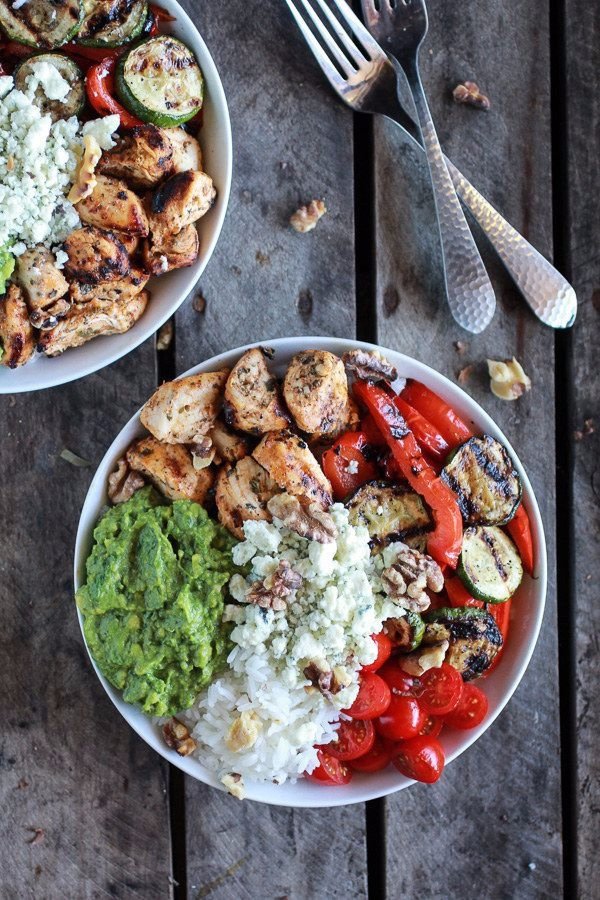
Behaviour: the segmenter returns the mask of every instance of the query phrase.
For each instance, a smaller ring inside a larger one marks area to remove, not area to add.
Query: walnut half
[[[313,687],[318,689],[324,696],[330,696],[335,695],[351,683],[351,679],[347,672],[340,667],[335,667],[333,670],[317,661],[312,661],[303,669],[303,674],[311,683]]]
[[[381,577],[384,589],[390,598],[400,606],[415,612],[423,612],[430,606],[430,600],[426,588],[437,594],[443,589],[444,581],[443,573],[438,565],[431,557],[402,544],[395,563],[384,570]]]
[[[347,372],[361,380],[375,382],[394,382],[398,377],[397,369],[385,359],[383,355],[377,351],[368,351],[360,349],[344,352],[342,358]]]
[[[302,585],[302,576],[293,569],[287,560],[280,560],[276,570],[261,581],[255,582],[246,595],[245,601],[263,608],[271,608],[276,611],[285,609],[287,605],[287,599]]]
[[[310,540],[325,544],[335,542],[338,533],[332,516],[315,503],[304,506],[297,497],[284,492],[273,497],[267,502],[267,508],[271,515],[282,521],[285,527]]]
[[[141,474],[130,470],[125,458],[120,458],[117,463],[117,468],[108,476],[108,492],[109,500],[115,505],[125,502],[131,498],[135,492],[145,486],[145,481]]]
[[[165,742],[169,748],[173,749],[181,756],[187,756],[194,752],[197,747],[197,742],[192,738],[188,729],[181,721],[174,717],[162,726],[163,735]]]
[[[327,209],[323,200],[312,200],[308,205],[300,207],[290,218],[290,225],[299,233],[306,233],[314,229],[319,221],[327,211]]]
[[[487,362],[490,379],[490,388],[493,394],[500,399],[510,401],[515,400],[531,389],[531,381],[516,358],[512,358],[503,361],[488,359]]]

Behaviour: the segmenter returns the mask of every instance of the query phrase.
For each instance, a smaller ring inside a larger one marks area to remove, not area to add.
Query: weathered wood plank
[[[553,334],[532,317],[486,251],[500,304],[494,322],[482,336],[469,336],[454,323],[445,304],[432,202],[423,166],[412,151],[402,146],[393,125],[376,124],[378,330],[381,342],[416,356],[454,379],[461,368],[475,364],[465,388],[494,416],[515,446],[536,488],[546,526],[550,564],[550,588],[543,630],[533,661],[514,699],[489,732],[449,769],[436,787],[416,786],[387,801],[389,897],[424,895],[431,898],[559,896],[561,880],[560,791],[554,547],[554,469]],[[552,229],[550,172],[548,8],[544,0],[522,7],[485,0],[467,10],[434,0],[430,6],[431,32],[421,59],[431,104],[447,153],[500,210],[542,250],[550,254]],[[512,405],[496,400],[488,390],[484,358],[516,355],[534,380],[531,394]],[[474,79],[491,98],[492,111],[487,114],[451,104],[451,89],[463,79]],[[458,339],[469,346],[460,355],[453,344]]]
[[[177,368],[179,372],[209,355],[250,341],[304,333],[354,336],[355,324],[353,225],[352,118],[331,96],[297,33],[284,4],[264,4],[254,0],[234,0],[226,4],[190,5],[222,75],[232,117],[235,150],[232,198],[221,241],[198,289],[206,299],[206,313],[198,314],[187,302],[176,319]],[[187,779],[186,816],[189,897],[209,896],[216,899],[290,896],[297,900],[319,896],[351,898],[366,896],[366,856],[363,806],[341,811],[293,811],[240,802]],[[288,228],[288,220],[299,204],[323,196],[330,210],[313,234],[299,235]]]
[[[600,868],[597,849],[600,826],[600,766],[597,750],[597,738],[600,707],[598,684],[600,677],[598,638],[600,623],[596,575],[600,551],[600,519],[598,508],[600,485],[599,455],[600,389],[597,371],[597,340],[600,312],[600,258],[598,250],[598,197],[600,193],[600,176],[596,161],[600,138],[600,100],[597,89],[600,60],[600,9],[598,5],[570,0],[566,6],[566,57],[568,121],[568,168],[569,202],[567,260],[580,303],[578,319],[572,335],[572,419],[569,425],[572,433],[564,438],[574,440],[574,488],[572,501],[575,533],[573,582],[575,596],[578,754],[577,763],[578,833],[578,895],[586,900],[595,896],[600,878]],[[597,432],[575,441],[573,430],[584,430],[584,420],[593,419]]]
[[[36,394],[0,397],[3,436],[0,446],[5,534],[0,555],[2,623],[0,651],[1,795],[0,848],[1,893],[3,897],[85,898],[120,897],[169,898],[171,861],[165,766],[120,719],[93,673],[79,632],[72,592],[72,557],[79,511],[92,474],[113,435],[151,390],[155,379],[152,341],[127,359],[79,383]],[[74,468],[58,456],[65,447],[91,461],[91,468]]]

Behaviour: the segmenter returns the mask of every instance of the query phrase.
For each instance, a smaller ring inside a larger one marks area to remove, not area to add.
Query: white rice
[[[341,710],[351,705],[358,691],[358,673],[361,666],[374,660],[377,646],[370,636],[381,631],[385,619],[405,615],[383,592],[379,572],[393,561],[397,552],[393,544],[377,557],[371,557],[367,528],[349,524],[347,510],[338,503],[331,508],[339,533],[336,543],[325,545],[309,541],[286,529],[281,523],[247,522],[244,529],[246,540],[234,548],[234,560],[238,565],[251,564],[247,579],[235,574],[230,583],[231,594],[240,603],[227,605],[224,618],[234,623],[232,638],[234,646],[228,658],[229,670],[200,695],[195,705],[182,716],[199,744],[195,754],[222,779],[233,773],[248,781],[292,781],[318,764],[315,744],[326,744],[335,739]],[[281,560],[288,560],[304,581],[283,611],[274,612],[243,601],[252,583],[273,572]],[[332,698],[324,697],[303,674],[309,662],[322,663],[327,669],[339,666],[350,684]],[[256,740],[247,749],[231,750],[225,742],[232,725],[246,711],[257,728]]]

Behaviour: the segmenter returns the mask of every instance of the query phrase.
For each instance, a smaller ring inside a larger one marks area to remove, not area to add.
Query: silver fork
[[[419,67],[419,50],[428,30],[427,13],[424,0],[376,0],[362,0],[363,11],[369,30],[405,75],[412,94],[429,169],[439,228],[447,296],[451,311],[456,321],[469,331],[480,333],[493,318],[496,303],[492,286],[468,225],[443,156],[420,76]]]
[[[423,151],[419,130],[398,100],[395,69],[383,50],[344,0],[332,0],[349,30],[348,32],[323,0],[315,0],[322,14],[321,19],[306,0],[300,0],[320,38],[314,35],[293,0],[285,0],[301,32],[330,84],[344,102],[357,112],[383,115],[400,126],[411,142]],[[445,156],[445,161],[458,194],[484,232],[526,301],[541,321],[552,327],[564,328],[574,324],[577,307],[576,295],[570,284],[525,238],[502,217]]]

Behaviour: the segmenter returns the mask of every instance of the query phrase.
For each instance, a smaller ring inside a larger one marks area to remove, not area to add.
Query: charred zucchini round
[[[53,121],[79,115],[85,104],[85,91],[83,75],[78,65],[71,58],[59,53],[45,53],[36,55],[25,60],[19,64],[14,73],[15,87],[22,91],[26,89],[26,79],[35,72],[35,68],[42,63],[46,63],[54,67],[69,86],[69,92],[63,100],[49,99],[41,86],[37,87],[32,100],[41,110],[44,115],[50,115]]]
[[[468,529],[464,532],[462,550],[457,572],[471,596],[489,603],[501,603],[511,598],[519,587],[523,574],[523,566],[516,547],[508,535],[499,527],[477,527]]]
[[[449,647],[444,660],[458,670],[466,682],[472,680],[483,674],[490,666],[503,644],[503,639],[497,624],[491,614],[484,610],[469,608],[442,608],[426,614],[426,625],[423,646],[435,644],[448,639]]]
[[[77,42],[85,46],[114,48],[133,41],[141,35],[148,17],[148,7],[147,0],[96,0],[90,3],[84,0],[85,16],[78,35]]]
[[[361,486],[346,503],[349,513],[349,519],[352,525],[363,525],[368,529],[373,545],[385,545],[393,541],[405,542],[429,531],[432,525],[429,514],[420,496],[406,487],[389,482],[376,480]]]
[[[521,500],[522,490],[521,480],[504,446],[488,434],[481,437],[473,437],[452,454],[442,472],[442,478],[454,492],[464,520],[469,525],[503,525],[512,519]]]
[[[47,0],[29,0],[15,8],[15,4],[9,0],[0,0],[0,24],[10,40],[41,49],[52,49],[61,45],[72,39],[78,33],[83,17],[83,7],[80,0],[58,0],[54,3]]]
[[[125,106],[135,115],[143,121],[163,127],[172,127],[186,122],[200,111],[203,101],[204,82],[201,70],[193,53],[184,43],[168,35],[161,35],[141,42],[120,58],[117,65],[115,83],[118,95]]]

